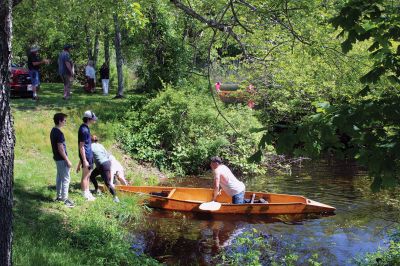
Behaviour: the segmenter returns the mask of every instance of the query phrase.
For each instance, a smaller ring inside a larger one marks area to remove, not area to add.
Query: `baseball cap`
[[[85,118],[89,118],[96,121],[97,119],[96,115],[92,112],[92,111],[89,110],[85,111],[83,117]]]
[[[217,164],[222,164],[222,159],[220,157],[216,156],[212,157],[210,159],[211,162],[219,163]]]
[[[64,47],[64,49],[68,49],[73,48],[73,45],[69,44],[65,44]]]

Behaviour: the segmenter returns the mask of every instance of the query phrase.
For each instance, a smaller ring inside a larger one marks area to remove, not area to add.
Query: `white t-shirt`
[[[228,167],[224,165],[219,165],[214,171],[214,178],[219,178],[220,180],[220,185],[225,192],[230,196],[233,196],[244,191],[245,191],[245,187],[244,183],[240,181],[236,178]]]
[[[87,65],[85,69],[85,75],[89,77],[90,78],[95,79],[95,69],[91,66]]]

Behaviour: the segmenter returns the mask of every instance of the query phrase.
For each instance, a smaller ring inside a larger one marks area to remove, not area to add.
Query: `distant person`
[[[109,67],[107,63],[108,62],[104,62],[100,69],[100,76],[102,84],[103,94],[104,96],[108,95],[109,87],[109,78],[110,72]]]
[[[211,163],[210,165],[213,172],[214,178],[214,186],[213,201],[216,201],[217,196],[221,193],[220,188],[221,187],[225,193],[232,197],[232,204],[240,204],[244,203],[245,186],[243,182],[239,181],[234,175],[228,167],[223,164],[221,158],[217,156],[211,158]]]
[[[95,200],[95,198],[89,190],[89,180],[94,164],[94,157],[93,152],[91,146],[91,135],[89,126],[93,124],[97,121],[97,117],[95,115],[92,111],[89,110],[84,112],[83,119],[83,123],[80,127],[78,133],[78,138],[79,154],[80,162],[82,166],[82,173],[81,186],[83,197],[89,201]]]
[[[107,151],[102,144],[98,143],[98,138],[96,135],[92,135],[91,138],[92,143],[91,146],[93,153],[94,157],[94,161],[97,167],[91,172],[90,179],[94,185],[96,193],[99,189],[98,184],[96,178],[100,174],[103,179],[105,184],[108,188],[113,197],[114,202],[120,202],[116,194],[114,186],[112,182],[111,169],[111,160],[110,155]],[[80,162],[78,165],[77,172],[79,172],[80,168]]]
[[[71,48],[72,50],[72,45],[68,44],[66,44],[63,50],[60,54],[58,60],[58,71],[63,81],[64,85],[64,90],[63,99],[68,101],[71,97],[71,88],[73,80],[74,74],[74,67],[70,54]]]
[[[95,85],[96,87],[95,80],[95,70],[93,66],[93,61],[91,60],[89,60],[87,65],[85,68],[85,74],[87,81],[85,88],[86,91],[91,93],[95,92]]]
[[[56,200],[64,202],[65,206],[70,207],[74,207],[74,203],[68,199],[68,193],[70,181],[70,169],[72,165],[68,157],[64,135],[60,128],[65,127],[67,115],[63,113],[56,113],[53,118],[55,125],[51,131],[50,136],[51,143],[53,155],[53,158],[55,161],[57,169],[56,184],[56,190],[57,196]]]
[[[220,93],[221,83],[222,82],[216,82],[215,84],[215,88],[217,93]]]
[[[28,63],[29,75],[31,79],[33,96],[33,100],[38,100],[37,89],[40,84],[40,66],[43,64],[48,64],[51,62],[47,59],[41,59],[39,55],[39,48],[37,47],[32,47],[28,55]]]

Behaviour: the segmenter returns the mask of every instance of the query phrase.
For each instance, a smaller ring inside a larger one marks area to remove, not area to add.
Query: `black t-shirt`
[[[62,143],[66,155],[67,155],[65,139],[63,134],[61,130],[55,127],[51,130],[50,137],[52,148],[53,154],[53,158],[55,161],[59,161],[64,160],[62,156],[60,154],[58,150],[58,143]]]
[[[79,142],[84,142],[85,155],[87,160],[90,161],[93,157],[93,153],[91,147],[91,136],[89,127],[85,124],[82,124],[79,129],[78,134],[78,146],[79,148]],[[81,155],[78,148],[79,155],[80,159],[81,157]]]
[[[110,72],[108,67],[104,66],[102,66],[100,70],[100,78],[103,79],[109,79],[109,72]]]
[[[41,60],[41,59],[37,53],[29,53],[28,58],[28,66],[29,70],[38,70],[40,69],[40,65],[33,65],[33,62],[40,62]]]

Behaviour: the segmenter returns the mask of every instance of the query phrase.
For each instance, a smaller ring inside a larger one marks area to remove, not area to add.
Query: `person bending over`
[[[118,198],[115,191],[114,186],[112,183],[111,170],[111,162],[110,155],[107,151],[102,144],[98,143],[98,138],[96,135],[92,135],[91,138],[92,143],[91,146],[93,154],[96,167],[91,173],[90,178],[91,181],[94,185],[96,191],[98,191],[98,184],[96,178],[99,174],[101,176],[113,197],[114,202],[119,202]],[[80,169],[80,164],[78,164],[77,173]]]
[[[211,162],[210,165],[213,172],[214,178],[214,184],[213,201],[216,201],[217,196],[221,193],[220,186],[224,191],[225,193],[232,197],[232,204],[240,204],[244,203],[245,186],[243,182],[239,181],[234,175],[229,168],[222,163],[222,159],[217,156],[211,158]]]

